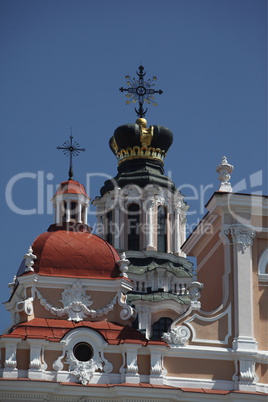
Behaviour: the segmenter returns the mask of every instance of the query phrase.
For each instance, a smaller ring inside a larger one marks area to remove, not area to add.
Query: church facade
[[[34,241],[25,255],[13,283],[9,284],[12,293],[5,305],[11,316],[12,324],[6,333],[1,334],[0,401],[126,401],[200,401],[204,400],[255,401],[266,401],[268,394],[268,356],[267,317],[268,291],[267,196],[233,193],[229,179],[233,168],[224,157],[217,169],[221,184],[206,205],[208,212],[187,239],[185,235],[186,215],[189,207],[171,179],[164,174],[164,159],[172,142],[172,132],[164,127],[155,125],[148,127],[145,118],[138,118],[135,123],[118,127],[108,143],[118,162],[118,172],[114,179],[106,181],[94,201],[100,236],[93,234],[87,220],[88,196],[83,185],[72,179],[62,182],[52,200],[55,212],[54,223]],[[197,257],[197,269],[196,273],[187,256]]]

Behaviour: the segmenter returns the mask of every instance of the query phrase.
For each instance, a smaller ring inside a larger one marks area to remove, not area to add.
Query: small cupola
[[[90,200],[83,185],[77,181],[72,180],[68,180],[61,183],[52,199],[54,210],[55,208],[55,218],[54,225],[50,225],[49,231],[54,231],[67,226],[69,231],[73,226],[73,230],[77,231],[77,228],[80,228],[79,231],[89,231],[89,227],[87,225],[87,210]]]

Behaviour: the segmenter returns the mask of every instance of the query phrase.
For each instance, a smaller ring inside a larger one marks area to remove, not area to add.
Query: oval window
[[[74,346],[73,351],[75,358],[79,361],[89,361],[93,356],[93,351],[92,347],[88,344],[83,342],[81,342]]]

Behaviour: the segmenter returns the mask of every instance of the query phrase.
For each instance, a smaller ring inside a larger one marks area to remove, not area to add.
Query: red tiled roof
[[[52,342],[58,342],[71,330],[78,328],[88,328],[94,330],[103,336],[104,339],[110,344],[132,343],[136,343],[144,345],[148,343],[155,344],[155,342],[148,341],[142,333],[134,329],[128,325],[124,326],[106,321],[97,321],[93,322],[89,321],[82,321],[78,323],[66,320],[38,318],[35,318],[30,321],[21,323],[14,326],[9,334],[2,335],[2,338],[15,337],[19,337],[23,339],[32,338],[37,338],[46,339]],[[160,344],[165,345],[165,342],[157,342]]]
[[[84,185],[83,185],[77,181],[71,180],[67,180],[69,181],[62,182],[59,186],[55,194],[55,195],[68,194],[81,194],[88,198],[89,198],[86,192]]]
[[[37,237],[32,246],[33,250],[33,254],[37,256],[33,267],[36,273],[43,275],[96,278],[109,279],[114,279],[119,277],[119,268],[116,262],[120,259],[114,248],[108,243],[99,237],[91,233],[85,232],[78,232],[62,230],[52,232],[46,232]]]

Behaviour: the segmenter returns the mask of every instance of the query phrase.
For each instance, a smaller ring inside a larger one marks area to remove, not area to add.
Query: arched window
[[[129,250],[138,251],[140,248],[139,224],[140,218],[140,209],[138,205],[136,204],[130,204],[128,208],[128,248]]]
[[[113,239],[112,236],[112,211],[109,211],[106,216],[106,241],[111,244],[112,244]]]
[[[161,338],[164,332],[168,332],[170,329],[172,323],[172,319],[171,319],[167,317],[163,317],[153,324],[152,329],[152,335],[150,339],[156,341],[162,340],[161,339]]]
[[[167,214],[166,207],[162,205],[158,207],[158,227],[157,246],[157,250],[160,252],[167,252],[167,224],[166,226],[167,218]]]

